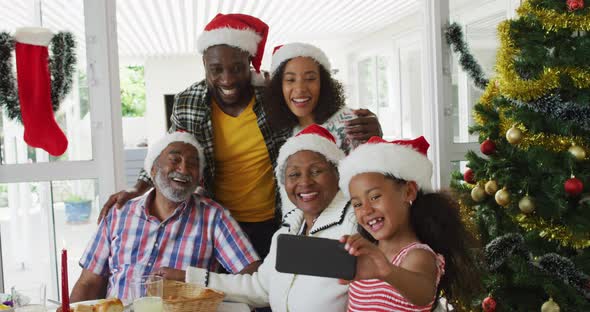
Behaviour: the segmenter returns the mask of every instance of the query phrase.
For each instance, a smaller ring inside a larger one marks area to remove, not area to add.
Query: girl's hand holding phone
[[[357,257],[357,266],[355,280],[372,279],[384,279],[391,271],[392,264],[388,260],[383,252],[374,244],[364,238],[359,233],[351,236],[345,235],[340,238],[340,242],[345,244],[345,249],[352,255]],[[342,285],[348,282],[341,280]]]

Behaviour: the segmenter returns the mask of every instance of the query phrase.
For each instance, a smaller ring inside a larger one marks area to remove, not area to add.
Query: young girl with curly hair
[[[350,153],[339,165],[341,189],[350,200],[359,224],[359,234],[341,237],[341,241],[350,254],[357,256],[357,269],[355,280],[350,284],[348,311],[432,311],[436,306],[443,291],[446,298],[466,303],[476,294],[480,284],[469,249],[475,245],[475,241],[462,223],[457,202],[442,192],[434,192],[431,186],[432,164],[425,155],[430,144],[423,137],[414,140],[387,142],[379,138],[373,138]]]

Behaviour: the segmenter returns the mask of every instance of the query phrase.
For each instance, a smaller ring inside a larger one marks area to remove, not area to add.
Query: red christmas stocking
[[[48,29],[40,28],[20,28],[15,32],[16,45],[15,49],[16,55],[18,92],[24,130],[24,140],[30,146],[44,149],[53,156],[61,155],[66,151],[68,144],[67,138],[56,122],[53,114],[51,98],[51,82],[48,64],[48,45],[53,35]]]

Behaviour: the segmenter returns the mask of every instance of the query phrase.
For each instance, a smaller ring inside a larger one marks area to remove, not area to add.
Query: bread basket
[[[193,284],[169,280],[164,280],[163,299],[163,312],[215,312],[222,301],[224,297],[224,293],[219,291]]]

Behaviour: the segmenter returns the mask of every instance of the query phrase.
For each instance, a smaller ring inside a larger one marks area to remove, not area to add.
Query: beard
[[[188,199],[191,195],[197,188],[197,183],[193,181],[192,177],[187,175],[183,175],[177,172],[172,172],[166,177],[160,168],[158,168],[154,182],[155,187],[157,188],[164,197],[173,202],[178,203],[182,202]],[[173,178],[181,178],[187,181],[186,186],[182,188],[176,187],[172,185],[171,180]]]

